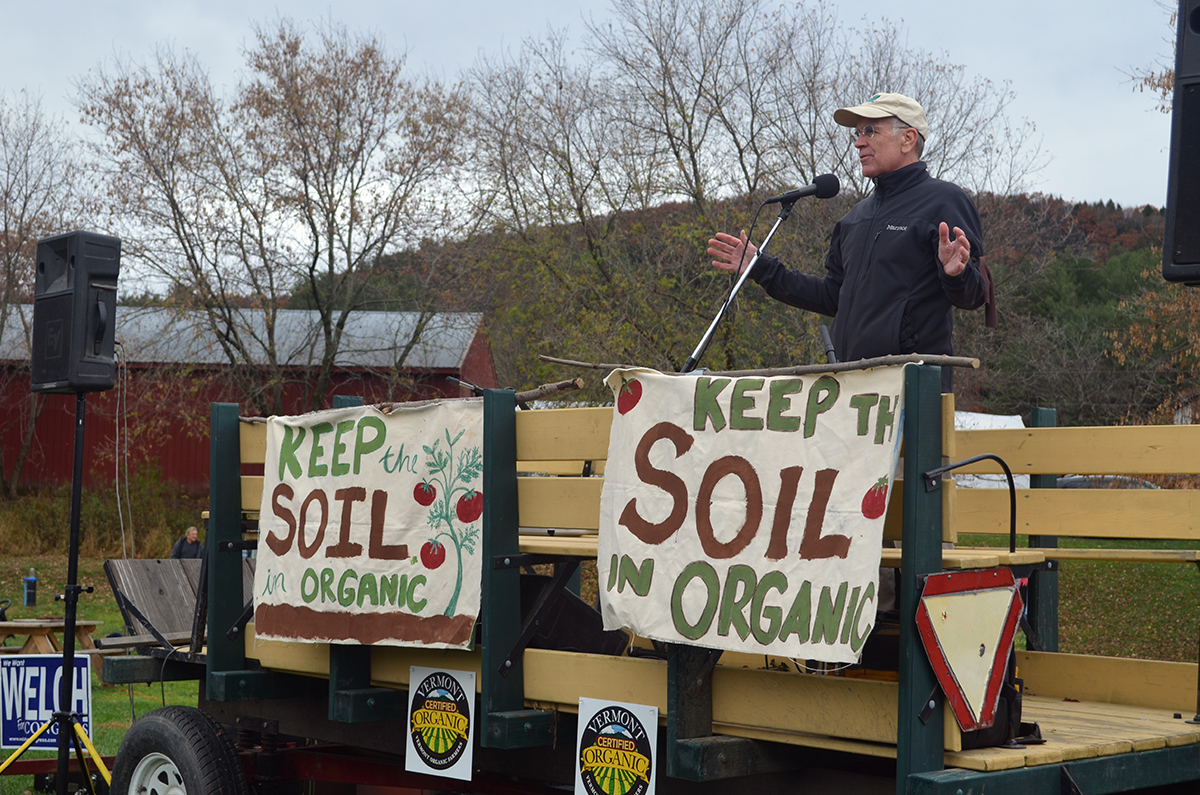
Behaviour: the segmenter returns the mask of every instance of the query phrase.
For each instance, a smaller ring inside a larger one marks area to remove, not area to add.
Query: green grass
[[[104,686],[93,670],[92,677],[92,739],[98,751],[105,756],[114,755],[133,719],[165,704],[195,705],[197,701],[197,682],[168,682],[162,685]],[[15,605],[7,611],[8,618],[63,618],[64,603],[54,601],[53,594],[62,592],[66,581],[67,563],[65,554],[57,556],[6,556],[0,560],[0,599],[11,599]],[[123,623],[99,559],[80,560],[78,581],[81,585],[94,587],[94,592],[80,596],[78,619],[104,621],[96,630],[95,636],[124,631]],[[0,795],[19,795],[31,790],[32,776],[0,776]],[[32,608],[21,607],[23,579],[35,567],[39,581],[38,604]],[[55,752],[28,751],[23,758],[55,758]],[[6,645],[14,645],[18,641],[11,637]],[[6,758],[13,751],[5,750],[2,757]]]

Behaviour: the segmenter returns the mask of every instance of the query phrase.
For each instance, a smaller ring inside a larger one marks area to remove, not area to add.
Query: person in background
[[[170,559],[197,559],[202,557],[204,548],[202,543],[198,539],[198,530],[194,525],[187,529],[185,536],[178,539],[174,545],[170,554]]]

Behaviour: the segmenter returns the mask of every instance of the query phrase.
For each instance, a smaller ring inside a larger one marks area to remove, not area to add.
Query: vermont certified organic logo
[[[455,764],[469,746],[470,702],[456,678],[443,672],[435,672],[421,681],[414,694],[410,726],[414,746],[418,754],[428,766],[441,770],[447,769]]]
[[[580,742],[580,768],[584,790],[591,795],[642,795],[649,789],[652,766],[652,741],[639,719],[628,710],[617,706],[609,706],[598,710],[585,727]]]

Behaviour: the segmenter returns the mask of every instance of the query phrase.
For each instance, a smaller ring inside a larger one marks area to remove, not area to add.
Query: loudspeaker
[[[40,240],[37,245],[37,257],[31,361],[31,390],[36,393],[71,393],[111,390],[115,383],[114,345],[116,294],[120,263],[120,239],[92,232],[77,231]]]
[[[1200,0],[1180,0],[1178,13],[1170,159],[1163,258],[1163,277],[1168,281],[1200,286]]]

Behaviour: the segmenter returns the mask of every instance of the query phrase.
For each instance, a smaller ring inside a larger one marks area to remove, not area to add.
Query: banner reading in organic
[[[284,640],[468,648],[480,604],[481,572],[479,546],[482,506],[482,401],[456,400],[396,407],[386,415],[374,407],[358,407],[269,419],[255,584],[255,628],[257,637]]]
[[[646,370],[617,370],[607,378],[616,400],[602,499],[598,562],[605,629],[628,628],[648,638],[715,648],[833,662],[856,662],[875,619],[883,524],[900,447],[903,409],[903,367],[845,373],[779,377],[669,376]]]

